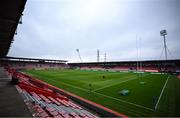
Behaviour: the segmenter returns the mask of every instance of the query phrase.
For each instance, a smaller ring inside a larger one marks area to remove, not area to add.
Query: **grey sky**
[[[79,61],[76,49],[79,49],[82,57],[83,61],[96,61],[97,48],[100,50],[100,60],[104,62],[104,53],[107,53],[107,61],[132,60],[140,59],[140,60],[163,59],[160,55],[163,47],[163,41],[159,31],[166,28],[168,33],[167,38],[167,44],[169,49],[172,54],[168,58],[180,58],[180,23],[179,25],[180,17],[180,0],[28,0],[25,9],[23,19],[23,25],[18,25],[18,34],[15,39],[9,52],[8,56],[41,58],[56,59],[65,59],[71,62],[75,62]],[[138,57],[137,54],[137,46],[139,50]]]

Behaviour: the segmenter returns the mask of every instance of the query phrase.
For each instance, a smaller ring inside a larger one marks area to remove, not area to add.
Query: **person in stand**
[[[18,76],[17,72],[14,70],[13,71],[11,83],[14,85],[17,85],[19,83]]]

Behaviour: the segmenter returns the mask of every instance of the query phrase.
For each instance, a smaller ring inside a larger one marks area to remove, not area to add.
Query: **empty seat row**
[[[36,107],[34,107],[38,113],[39,116],[42,117],[66,117],[64,118],[69,117],[77,118],[82,117],[92,118],[96,117],[91,113],[87,111],[82,109],[81,107],[70,101],[68,101],[62,100],[58,98],[54,98],[50,96],[47,96],[47,97],[41,94],[38,94],[34,92],[27,92],[26,90],[22,90],[23,98],[27,101],[31,102]],[[72,105],[76,106],[77,107],[72,107]],[[81,109],[77,108],[80,107]]]

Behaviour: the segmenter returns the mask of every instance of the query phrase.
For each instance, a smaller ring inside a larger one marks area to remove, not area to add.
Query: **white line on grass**
[[[106,95],[96,92],[91,91],[94,93],[108,98],[113,99],[117,101],[123,102],[128,104],[132,105],[145,109],[152,111],[155,111],[153,109],[140,105],[130,102],[125,101],[121,99],[116,98]],[[51,81],[52,81],[64,84],[68,86],[72,86],[71,87],[79,89],[84,91],[89,92],[89,90],[81,88],[82,87],[79,87],[69,84],[62,82],[61,82],[54,80],[51,79]],[[146,74],[145,76],[147,76]],[[149,75],[149,74],[148,73],[148,75]]]
[[[103,87],[93,90],[93,92],[96,91],[106,88],[116,85],[122,83],[132,80],[137,79],[137,76],[136,78],[132,78],[122,81],[121,82],[109,85]],[[134,75],[133,74],[133,76],[134,76]],[[123,77],[123,79],[124,79],[124,78]]]
[[[132,105],[145,109],[152,111],[155,111],[153,109],[140,105],[130,102],[125,101],[121,99],[116,98],[99,93],[95,92],[93,93],[95,93],[102,96],[112,99],[122,102],[124,102],[124,103]]]
[[[101,96],[105,97],[116,100],[117,101],[123,102],[128,104],[136,106],[142,108],[152,111],[153,111],[153,109],[140,105],[130,102],[125,101],[121,99],[116,98],[109,96],[96,92],[93,92],[92,90],[92,92]],[[83,88],[72,85],[62,82],[56,81],[57,80],[53,80],[51,81],[58,82],[64,84],[68,86],[70,86],[74,88],[76,88],[84,91],[89,92],[87,89],[83,89]]]
[[[134,78],[132,78],[122,81],[121,82],[109,85],[103,87],[93,90],[93,92],[104,89],[105,88],[106,88],[116,85],[126,82],[132,80],[140,78],[138,77]],[[149,75],[144,75],[143,77],[150,75],[148,74]],[[134,75],[133,74],[133,76],[134,76]],[[130,75],[130,77],[131,77],[131,76]]]
[[[166,86],[169,78],[170,77],[169,75],[162,89],[159,97],[157,102],[155,106],[155,111],[157,109],[158,105],[163,93]]]

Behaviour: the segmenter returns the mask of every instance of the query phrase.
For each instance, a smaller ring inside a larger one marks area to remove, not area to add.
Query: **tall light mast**
[[[80,55],[79,49],[76,49],[77,52],[80,60],[81,63],[82,61],[82,59]]]
[[[160,31],[160,35],[163,36],[164,44],[165,56],[165,60],[169,59],[168,58],[167,51],[166,39],[165,36],[167,35],[167,31],[165,29]]]

